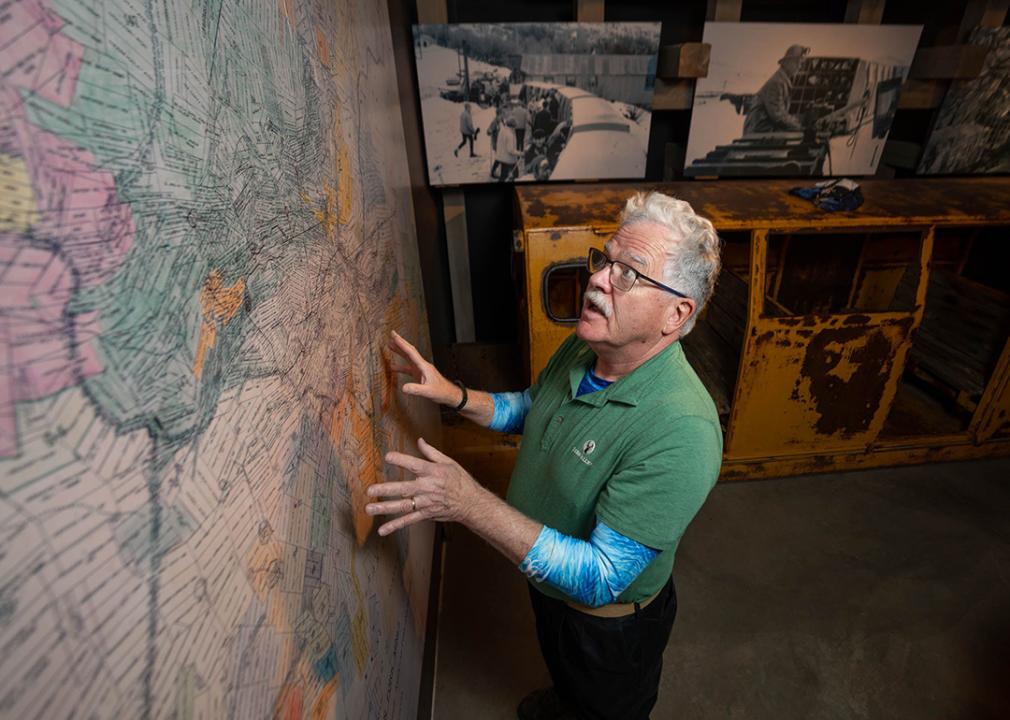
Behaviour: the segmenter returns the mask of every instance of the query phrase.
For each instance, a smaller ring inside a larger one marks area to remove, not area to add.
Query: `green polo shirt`
[[[520,451],[508,492],[507,502],[528,516],[567,535],[587,540],[598,520],[622,534],[661,552],[622,594],[618,602],[640,601],[660,590],[671,574],[676,548],[689,522],[697,513],[717,479],[722,457],[722,437],[715,405],[676,342],[603,390],[575,397],[585,370],[596,360],[593,351],[573,334],[561,345],[531,388],[532,405],[526,418]],[[533,582],[544,594],[561,599],[569,599],[552,586]]]

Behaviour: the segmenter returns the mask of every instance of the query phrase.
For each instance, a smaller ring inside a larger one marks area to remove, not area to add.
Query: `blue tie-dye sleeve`
[[[577,539],[545,526],[518,569],[532,579],[552,585],[579,602],[592,607],[597,607],[614,602],[659,552],[619,533],[599,521],[588,541]]]
[[[522,433],[525,419],[531,405],[530,389],[521,392],[493,393],[492,397],[494,404],[494,413],[489,429],[507,433]]]

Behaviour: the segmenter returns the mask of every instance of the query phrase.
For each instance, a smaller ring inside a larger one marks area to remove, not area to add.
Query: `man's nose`
[[[612,265],[606,264],[605,266],[590,276],[588,283],[588,288],[599,290],[605,293],[609,293],[612,288],[610,280]]]

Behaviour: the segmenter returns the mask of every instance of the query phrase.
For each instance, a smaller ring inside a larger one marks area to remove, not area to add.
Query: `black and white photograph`
[[[686,176],[838,176],[869,175],[875,173],[897,106],[900,90],[915,52],[923,26],[891,25],[770,23],[717,23],[705,23],[703,41],[711,45],[709,74],[697,82],[685,163]]]
[[[985,47],[989,50],[980,75],[973,79],[953,81],[938,114],[918,168],[919,174],[985,174],[1010,172],[1010,27],[994,28],[975,28],[966,43]]]
[[[645,174],[661,23],[512,23],[496,24],[414,25],[413,36],[429,181],[434,186],[562,180],[641,179]]]

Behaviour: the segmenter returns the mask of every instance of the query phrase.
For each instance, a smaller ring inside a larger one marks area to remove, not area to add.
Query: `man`
[[[492,164],[490,172],[490,176],[495,179],[499,177],[497,173],[500,163],[497,157],[497,139],[500,131],[504,123],[502,107],[496,107],[495,116],[493,120],[486,130],[487,135],[490,139],[492,152]]]
[[[711,224],[695,214],[687,203],[657,193],[637,194],[627,201],[619,230],[602,249],[589,250],[590,277],[576,334],[569,336],[526,392],[493,394],[469,390],[446,379],[395,332],[393,350],[408,361],[393,368],[414,378],[402,390],[455,408],[466,417],[490,428],[524,434],[506,503],[483,488],[456,463],[420,439],[422,459],[391,451],[385,460],[416,475],[416,480],[372,485],[370,497],[404,497],[367,505],[368,514],[404,514],[378,528],[381,536],[425,519],[461,522],[498,549],[528,576],[540,647],[555,687],[531,694],[519,704],[519,718],[584,718],[645,719],[656,701],[663,654],[677,610],[671,572],[675,550],[684,531],[716,481],[721,460],[721,434],[714,404],[684,357],[680,342],[711,295],[720,266],[719,241]]]
[[[517,144],[514,118],[507,117],[504,126],[500,128],[496,145],[495,159],[498,163],[498,182],[510,182],[514,180],[514,171],[520,155]]]
[[[800,119],[789,113],[790,96],[794,77],[801,67],[804,58],[811,49],[800,45],[792,45],[778,62],[780,67],[752,98],[744,125],[744,135],[749,135],[772,132],[793,131],[802,131],[804,127]]]
[[[531,142],[523,154],[522,158],[524,171],[527,173],[533,174],[536,179],[541,181],[549,179],[550,171],[550,165],[547,158],[546,143],[546,135],[540,130],[534,130]]]
[[[534,137],[538,132],[542,133],[545,138],[550,136],[557,124],[553,118],[547,106],[547,98],[541,99],[538,107],[534,115],[532,126],[532,130]]]
[[[530,125],[531,121],[530,114],[528,110],[518,99],[514,99],[510,110],[509,117],[513,122],[513,126],[516,138],[516,147],[521,153],[525,148],[525,138],[526,128]]]
[[[556,165],[560,155],[566,144],[570,134],[570,123],[566,122],[561,122],[556,127],[546,141],[546,156],[552,169]]]
[[[476,157],[473,150],[473,144],[478,132],[474,125],[471,113],[471,104],[466,102],[459,118],[459,127],[462,138],[460,143],[454,150],[454,156],[458,156],[458,151],[469,141],[470,157]]]

